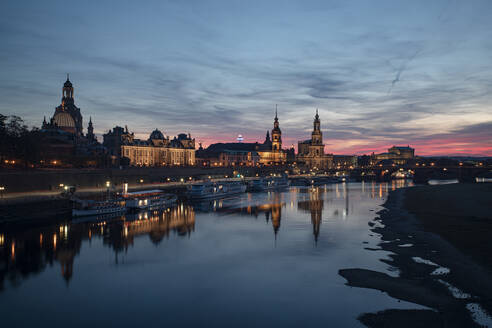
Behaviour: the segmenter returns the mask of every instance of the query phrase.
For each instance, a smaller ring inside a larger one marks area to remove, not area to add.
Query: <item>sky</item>
[[[36,1],[8,0],[0,2],[0,114],[21,116],[29,126],[40,126],[44,116],[50,119],[61,100],[61,88],[68,72],[74,87],[75,101],[84,118],[84,129],[91,116],[98,137],[116,125],[125,126],[142,138],[146,138],[155,127],[171,137],[185,131],[205,146],[214,142],[234,142],[241,133],[245,142],[263,141],[267,130],[272,128],[276,105],[285,148],[310,137],[315,112],[318,107],[326,153],[359,154],[384,151],[393,145],[411,145],[418,155],[492,155],[492,0],[377,1],[366,0],[354,1],[253,1],[180,1]]]

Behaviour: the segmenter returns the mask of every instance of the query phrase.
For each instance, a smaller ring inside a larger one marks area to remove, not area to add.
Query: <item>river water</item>
[[[378,245],[379,236],[371,232],[368,223],[375,218],[389,191],[406,185],[404,181],[388,183],[341,183],[312,188],[292,187],[282,192],[249,193],[221,200],[197,204],[181,203],[171,208],[97,221],[63,221],[34,227],[12,226],[0,230],[0,321],[2,327],[29,327],[36,326],[61,327],[113,326],[126,327],[184,326],[245,327],[259,326],[308,327],[314,326],[351,327],[361,326],[356,317],[362,313],[380,311],[388,308],[419,309],[418,305],[395,300],[386,294],[374,290],[348,287],[337,271],[343,268],[366,268],[397,275],[395,269],[380,261],[388,256],[387,252],[365,250]]]

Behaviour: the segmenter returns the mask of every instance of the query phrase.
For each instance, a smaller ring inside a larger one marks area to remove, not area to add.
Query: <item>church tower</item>
[[[56,106],[55,112],[49,124],[54,127],[74,134],[77,136],[82,136],[83,127],[82,126],[82,116],[79,108],[75,106],[74,99],[74,89],[72,84],[69,79],[69,75],[67,73],[67,79],[63,85],[62,92],[62,98],[61,103],[57,108]]]
[[[320,129],[320,121],[318,113],[318,109],[316,109],[316,113],[315,118],[313,124],[312,141],[312,145],[321,145],[323,144],[322,137],[322,133]]]
[[[94,134],[93,130],[93,124],[91,118],[91,116],[88,125],[87,131],[88,129],[88,131],[86,136],[89,141],[97,141],[97,140]]]
[[[277,112],[277,106],[276,108],[274,122],[274,127],[271,134],[272,140],[272,150],[275,151],[280,151],[282,148],[281,131],[279,127],[279,124]]]

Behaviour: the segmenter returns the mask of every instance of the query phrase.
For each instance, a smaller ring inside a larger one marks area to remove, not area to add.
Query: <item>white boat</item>
[[[124,201],[120,200],[110,200],[102,201],[86,200],[74,199],[74,207],[72,210],[72,217],[93,216],[97,216],[115,213],[123,213],[127,211],[124,205]]]
[[[260,191],[277,190],[281,189],[286,188],[289,186],[289,180],[285,177],[263,177],[265,178],[260,178],[251,180],[249,185],[252,192],[253,191]]]
[[[143,209],[159,207],[168,206],[176,202],[177,196],[172,194],[168,194],[161,190],[156,189],[154,190],[146,190],[133,192],[129,192],[123,195],[126,200],[126,208],[134,210],[135,209]]]
[[[246,192],[246,186],[243,182],[239,181],[215,182],[208,181],[203,183],[197,183],[193,184],[189,187],[188,194],[189,198],[194,199],[210,199],[224,197],[235,194],[242,193]]]

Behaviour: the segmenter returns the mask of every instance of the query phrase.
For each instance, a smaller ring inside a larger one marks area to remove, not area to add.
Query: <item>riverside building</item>
[[[256,166],[263,165],[267,166],[274,165],[282,165],[287,164],[288,156],[293,150],[288,150],[282,149],[282,132],[279,125],[278,113],[276,109],[273,128],[271,132],[267,130],[265,139],[263,143],[256,142],[252,143],[245,143],[241,142],[231,143],[218,143],[212,144],[206,149],[200,148],[197,152],[197,161],[200,166]]]
[[[307,140],[298,142],[298,154],[296,158],[299,165],[315,169],[322,169],[331,168],[333,165],[333,154],[324,154],[324,149],[325,145],[323,143],[322,132],[320,128],[320,120],[317,109],[313,124],[313,130],[311,138]]]
[[[152,132],[147,140],[136,139],[133,133],[129,133],[127,127],[123,128],[117,126],[104,135],[104,146],[108,149],[112,156],[114,161],[118,161],[122,164],[133,166],[190,166],[195,165],[195,139],[192,139],[190,134],[180,134],[172,139],[168,136],[166,137],[160,130],[156,129]]]

